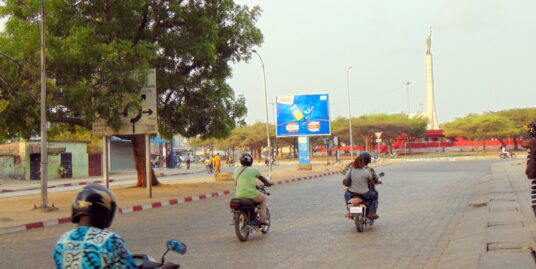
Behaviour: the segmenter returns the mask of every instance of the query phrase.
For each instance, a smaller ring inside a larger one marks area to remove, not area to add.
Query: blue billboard
[[[302,95],[294,95],[278,96],[276,97],[277,109],[277,136],[301,136],[324,135],[330,135],[331,133],[329,107],[329,94],[304,94]]]

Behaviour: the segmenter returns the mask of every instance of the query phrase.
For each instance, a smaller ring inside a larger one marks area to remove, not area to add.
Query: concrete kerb
[[[150,204],[137,205],[119,208],[117,212],[121,214],[128,213],[137,212],[145,210],[173,205],[183,204],[184,203],[208,199],[210,198],[222,196],[234,193],[234,190],[226,190],[224,191],[216,192],[172,199],[164,201],[150,203]],[[0,228],[0,235],[15,232],[24,231],[52,226],[67,223],[71,223],[71,217],[65,217],[52,220],[42,221],[8,227]],[[273,183],[278,185],[302,181],[310,179],[323,177],[340,173],[339,171],[328,171],[320,174],[276,181]]]

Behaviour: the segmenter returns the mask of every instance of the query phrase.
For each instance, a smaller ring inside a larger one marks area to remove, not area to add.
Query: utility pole
[[[48,152],[46,108],[46,100],[47,96],[46,87],[46,70],[45,66],[46,61],[45,30],[45,0],[41,0],[41,9],[40,46],[40,66],[41,72],[40,81],[41,85],[40,100],[40,121],[41,142],[40,149],[41,165],[40,169],[41,175],[41,197],[42,199],[40,208],[49,208],[48,203],[47,189],[48,173]]]
[[[410,106],[409,89],[409,84],[411,84],[411,82],[409,81],[405,81],[402,83],[406,86],[407,96],[407,113],[409,117],[410,114]]]

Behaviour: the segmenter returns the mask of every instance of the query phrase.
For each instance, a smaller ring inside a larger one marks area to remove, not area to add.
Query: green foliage
[[[98,137],[92,136],[92,131],[86,128],[79,126],[75,126],[67,124],[59,123],[61,124],[54,124],[50,127],[49,132],[49,139],[54,140],[79,141],[88,141],[88,153],[98,152],[102,152],[102,140]]]
[[[205,137],[226,137],[237,124],[242,124],[246,111],[244,97],[235,98],[233,90],[225,81],[232,75],[230,63],[248,60],[251,56],[250,49],[262,42],[262,33],[254,26],[260,14],[260,9],[237,5],[231,0],[158,1],[152,0],[97,1],[47,0],[47,12],[46,19],[48,115],[49,121],[80,125],[89,128],[97,116],[104,118],[114,127],[118,129],[126,101],[133,102],[134,107],[140,104],[139,93],[145,81],[147,68],[157,68],[157,78],[159,131],[163,137],[168,138],[177,133],[187,137],[201,135]],[[0,137],[19,137],[28,138],[39,133],[39,100],[40,96],[39,67],[39,0],[6,0],[0,2],[0,17],[8,17],[4,33],[0,33],[0,110],[0,127]],[[141,74],[133,77],[134,72]]]
[[[383,141],[390,145],[395,142],[396,138],[402,135],[406,135],[412,137],[422,137],[426,131],[427,120],[422,117],[416,117],[410,118],[405,114],[372,114],[368,115],[364,115],[357,118],[352,118],[352,132],[354,145],[361,143],[365,143],[366,145],[370,145],[375,137],[375,132],[382,132],[382,137]],[[341,141],[348,145],[350,144],[349,135],[349,123],[347,118],[337,118],[332,123],[332,133],[340,137]]]

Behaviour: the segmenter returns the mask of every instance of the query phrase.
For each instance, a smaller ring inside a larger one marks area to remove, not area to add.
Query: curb
[[[83,185],[98,184],[105,182],[102,180],[97,180],[95,181],[87,181],[71,183],[68,183],[56,185],[51,185],[47,187],[48,189],[52,188],[63,187],[67,187]],[[0,193],[16,192],[21,191],[36,190],[41,188],[39,187],[30,187],[32,188],[18,189],[0,189]],[[109,182],[113,182],[114,180],[109,178]]]
[[[100,184],[104,182],[103,180],[97,180],[95,181],[87,181],[71,183],[60,184],[56,185],[52,185],[48,186],[48,189],[53,188],[67,187],[85,185],[96,184]],[[22,191],[37,190],[41,188],[39,187],[30,187],[32,188],[16,189],[0,189],[0,193],[8,193]],[[199,172],[186,172],[184,173],[169,173],[171,174],[160,173],[159,176],[162,177],[181,175],[187,175],[197,173]],[[109,179],[109,182],[113,182],[116,180],[112,179]]]
[[[141,205],[137,205],[119,208],[118,213],[122,214],[142,211],[167,206],[180,204],[222,196],[234,193],[234,190],[224,190],[226,191],[215,192],[211,193],[172,199],[170,200]],[[0,228],[0,235],[20,231],[24,231],[52,226],[67,223],[71,223],[71,217],[65,217],[63,218],[59,218],[54,220],[42,221],[31,223],[8,227]],[[296,178],[281,180],[273,183],[279,185],[283,184],[302,181],[310,179],[323,177],[341,173],[338,171],[330,171],[324,173],[315,175]],[[85,184],[78,184],[81,185],[85,185],[89,182],[84,182]]]

